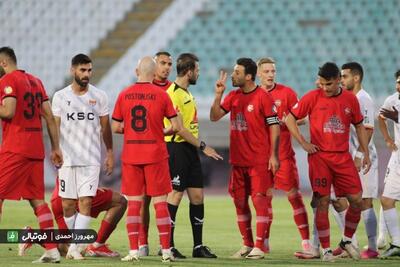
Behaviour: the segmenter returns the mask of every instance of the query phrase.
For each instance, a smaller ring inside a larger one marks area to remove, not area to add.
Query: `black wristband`
[[[199,148],[201,151],[205,151],[203,150],[206,148],[206,144],[203,140],[202,142],[201,140]]]

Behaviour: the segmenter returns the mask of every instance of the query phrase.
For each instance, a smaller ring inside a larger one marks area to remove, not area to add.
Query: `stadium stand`
[[[13,1],[0,1],[0,22],[2,26],[2,33],[0,37],[0,43],[14,48],[20,60],[19,64],[21,68],[25,68],[42,79],[50,94],[64,85],[65,78],[68,76],[71,57],[77,53],[88,53],[98,46],[100,40],[106,36],[107,32],[113,29],[118,21],[122,19],[125,13],[131,9],[138,0],[119,0],[107,1],[95,0],[87,1],[65,0],[54,1],[50,0],[33,1],[27,0],[15,0]]]

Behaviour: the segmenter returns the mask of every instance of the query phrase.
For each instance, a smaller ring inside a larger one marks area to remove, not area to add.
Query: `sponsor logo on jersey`
[[[89,113],[81,112],[70,112],[72,113],[67,113],[67,120],[94,120],[95,118],[95,117],[94,113],[90,112]]]
[[[282,100],[279,99],[275,100],[274,104],[275,102],[275,106],[277,106],[277,107],[281,106],[281,101]]]
[[[231,123],[231,128],[232,130],[243,131],[247,131],[248,128],[247,123],[243,114],[244,113],[238,112],[240,113],[237,113],[236,117]]]
[[[348,107],[347,106],[344,110],[345,114],[347,115],[351,115],[351,109]]]
[[[14,91],[13,90],[11,86],[6,86],[4,89],[4,93],[6,94],[10,94]]]
[[[324,133],[329,133],[340,134],[345,133],[345,126],[341,121],[336,115],[333,115],[333,116],[329,118],[327,122],[324,123],[323,128]]]
[[[272,107],[272,111],[275,113],[277,113],[277,108],[274,104]]]
[[[254,106],[251,104],[250,103],[247,107],[247,111],[250,112],[252,112],[254,110]]]

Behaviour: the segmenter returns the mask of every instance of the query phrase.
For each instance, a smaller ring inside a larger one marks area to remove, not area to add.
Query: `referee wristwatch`
[[[204,151],[206,147],[206,143],[203,141],[201,141],[200,144],[199,149],[202,151]]]

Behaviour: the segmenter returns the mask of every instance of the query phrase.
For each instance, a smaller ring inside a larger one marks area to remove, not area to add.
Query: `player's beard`
[[[197,82],[198,77],[195,77],[195,75],[192,75],[189,79],[189,84],[191,85],[195,85]]]
[[[88,77],[84,77],[85,80],[81,79],[77,76],[74,77],[76,83],[81,87],[83,88],[87,87],[87,86],[89,83],[89,79]]]
[[[0,78],[5,75],[5,71],[3,67],[0,66]]]
[[[241,79],[236,80],[232,79],[232,86],[235,87],[240,87],[240,88],[244,86],[244,81],[239,80]]]

